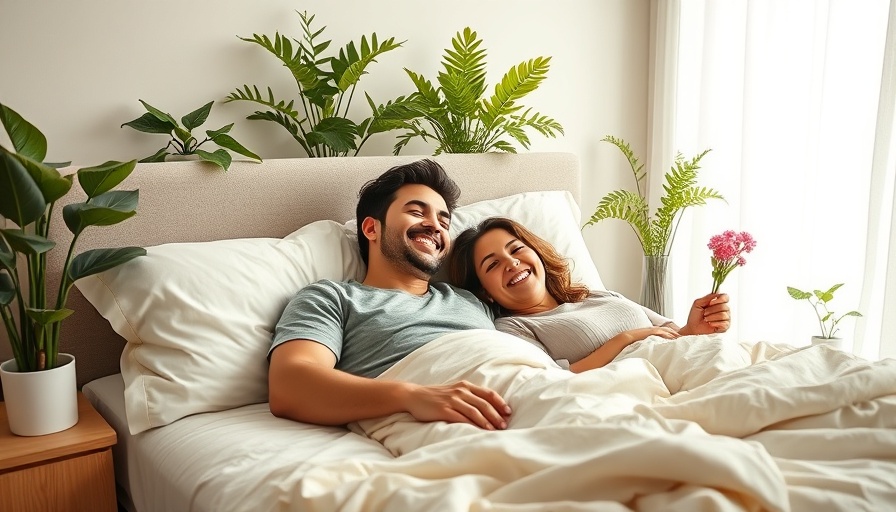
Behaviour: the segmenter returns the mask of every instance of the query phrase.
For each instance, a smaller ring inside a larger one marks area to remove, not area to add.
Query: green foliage
[[[550,57],[537,57],[511,67],[496,86],[490,99],[482,98],[486,91],[486,53],[476,33],[468,27],[452,39],[452,47],[445,50],[442,63],[443,67],[437,78],[438,88],[420,74],[405,69],[416,89],[411,95],[399,98],[378,110],[381,121],[405,130],[394,147],[396,156],[415,136],[438,143],[434,153],[481,153],[493,151],[516,152],[508,137],[528,149],[531,142],[525,128],[531,128],[549,138],[563,133],[563,127],[554,120],[519,104],[521,99],[536,89],[546,77],[549,69]]]
[[[232,161],[229,150],[260,162],[261,158],[236,141],[229,133],[233,126],[233,122],[216,130],[206,130],[206,138],[200,141],[193,135],[192,131],[202,125],[207,120],[214,102],[210,102],[182,117],[181,122],[183,126],[177,122],[173,116],[154,107],[143,100],[139,100],[148,111],[140,117],[121,125],[130,127],[142,132],[151,133],[166,134],[170,136],[169,142],[154,154],[139,161],[142,162],[163,162],[168,155],[196,155],[201,159],[212,163],[227,171]],[[206,151],[198,148],[208,142],[213,142],[221,147],[213,152]]]
[[[617,219],[625,221],[629,224],[637,236],[646,256],[667,256],[671,248],[682,211],[688,207],[703,205],[710,199],[724,199],[720,193],[710,188],[696,186],[699,164],[709,149],[688,160],[678,153],[670,170],[665,175],[664,193],[660,199],[660,206],[650,216],[647,195],[646,172],[626,141],[609,135],[601,140],[614,144],[625,156],[633,173],[637,192],[622,190],[613,191],[603,197],[585,226],[593,225],[604,219]]]
[[[838,317],[828,307],[828,303],[833,300],[835,291],[842,287],[844,283],[836,284],[826,291],[816,290],[810,292],[801,290],[788,286],[787,290],[790,296],[797,300],[806,300],[813,308],[818,319],[821,332],[821,337],[828,339],[833,338],[838,330],[837,326],[843,318],[848,316],[857,317],[863,316],[857,311],[850,311]]]
[[[0,104],[0,119],[12,143],[14,152],[0,145],[0,216],[7,219],[7,225],[0,225],[0,258],[0,316],[6,329],[18,367],[22,371],[34,371],[54,368],[56,364],[61,321],[73,312],[65,307],[70,289],[76,280],[117,266],[146,252],[144,248],[95,249],[74,255],[77,240],[88,227],[118,224],[136,214],[138,191],[113,191],[135,168],[136,162],[107,162],[98,166],[80,168],[75,175],[61,175],[55,167],[66,165],[43,163],[47,149],[46,138],[39,130],[13,110]],[[75,176],[88,198],[85,202],[65,205],[62,216],[73,237],[67,253],[55,303],[50,305],[47,294],[47,253],[57,244],[48,238],[54,203],[69,192]]]
[[[393,129],[394,123],[381,123],[379,118],[380,110],[365,93],[373,111],[371,116],[357,123],[347,117],[357,84],[377,57],[402,45],[392,37],[380,42],[375,32],[369,38],[362,36],[359,45],[352,42],[340,49],[337,56],[325,57],[323,54],[333,41],[319,39],[325,28],[314,30],[312,26],[315,16],[300,11],[302,38],[293,40],[276,32],[272,39],[266,35],[253,34],[251,38],[239,38],[262,47],[275,57],[291,72],[298,89],[298,100],[278,100],[269,86],[264,94],[257,86],[244,85],[228,95],[226,101],[249,101],[265,107],[246,118],[272,122],[281,126],[297,141],[309,157],[346,156],[351,150],[355,156],[371,135]]]

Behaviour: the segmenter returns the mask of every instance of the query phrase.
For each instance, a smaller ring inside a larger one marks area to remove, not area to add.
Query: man
[[[302,289],[285,309],[277,327],[269,357],[269,402],[273,415],[304,422],[335,425],[407,411],[418,420],[468,423],[488,430],[505,429],[510,409],[501,397],[493,391],[464,382],[443,386],[426,386],[374,378],[414,350],[443,334],[464,329],[494,329],[489,310],[472,294],[443,283],[430,283],[430,278],[438,271],[450,248],[449,225],[460,191],[437,162],[423,160],[391,169],[362,187],[356,211],[359,247],[369,269],[363,283],[322,281]]]

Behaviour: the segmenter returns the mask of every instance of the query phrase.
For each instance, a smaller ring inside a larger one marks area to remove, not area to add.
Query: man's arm
[[[493,391],[464,382],[443,386],[422,386],[406,382],[364,378],[335,369],[336,357],[327,347],[310,340],[292,340],[279,346],[272,352],[269,374],[269,399],[271,412],[276,416],[304,422],[327,425],[340,425],[359,420],[385,416],[398,412],[408,412],[421,421],[442,421],[471,424],[488,430],[505,429],[510,409],[500,396]]]

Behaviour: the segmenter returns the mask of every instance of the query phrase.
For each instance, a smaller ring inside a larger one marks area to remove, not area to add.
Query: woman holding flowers
[[[549,244],[515,221],[494,216],[463,232],[453,243],[448,270],[452,283],[471,291],[492,307],[496,315],[495,325],[497,329],[525,339],[539,346],[561,365],[576,373],[604,366],[620,354],[625,347],[652,335],[671,340],[686,335],[726,332],[730,325],[730,312],[727,294],[712,293],[693,301],[685,326],[679,327],[672,321],[614,292],[594,290],[573,282],[565,259]]]

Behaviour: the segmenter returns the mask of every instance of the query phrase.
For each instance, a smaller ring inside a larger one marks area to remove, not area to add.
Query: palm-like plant
[[[421,75],[405,68],[417,91],[405,98],[399,98],[378,110],[383,124],[390,120],[406,131],[394,146],[395,155],[414,138],[431,139],[438,143],[434,153],[481,153],[493,151],[516,152],[515,147],[508,141],[507,135],[528,150],[531,142],[524,128],[531,128],[549,138],[563,133],[563,127],[554,120],[519,104],[522,98],[536,89],[545,78],[549,69],[550,57],[537,57],[511,67],[496,86],[490,99],[482,98],[486,91],[486,51],[480,48],[483,41],[468,27],[452,39],[452,47],[444,50],[443,69],[437,76],[438,88]]]
[[[350,41],[335,57],[324,57],[323,53],[331,44],[330,40],[318,41],[326,26],[318,30],[311,29],[315,16],[300,11],[302,39],[291,39],[278,33],[271,38],[266,35],[253,34],[251,38],[239,38],[260,46],[279,59],[291,73],[298,88],[300,110],[296,108],[296,100],[278,100],[269,86],[265,95],[255,86],[244,85],[227,96],[226,101],[248,101],[264,106],[267,110],[257,111],[246,119],[271,121],[285,128],[310,157],[345,156],[351,151],[356,155],[371,135],[393,129],[389,123],[378,123],[378,109],[368,95],[373,114],[359,123],[350,120],[347,116],[358,83],[369,65],[375,62],[377,57],[402,45],[392,37],[380,42],[375,32],[369,38],[362,36],[359,46]]]
[[[637,236],[646,256],[667,256],[671,248],[683,210],[692,206],[704,205],[710,199],[725,199],[720,193],[713,189],[696,185],[699,163],[709,150],[704,151],[689,160],[678,154],[670,171],[665,174],[664,194],[660,199],[661,204],[651,216],[647,199],[646,171],[627,143],[621,139],[608,136],[601,140],[614,144],[625,155],[635,178],[637,192],[626,190],[617,190],[609,193],[602,198],[594,212],[585,226],[593,225],[604,219],[617,219],[627,221]]]

